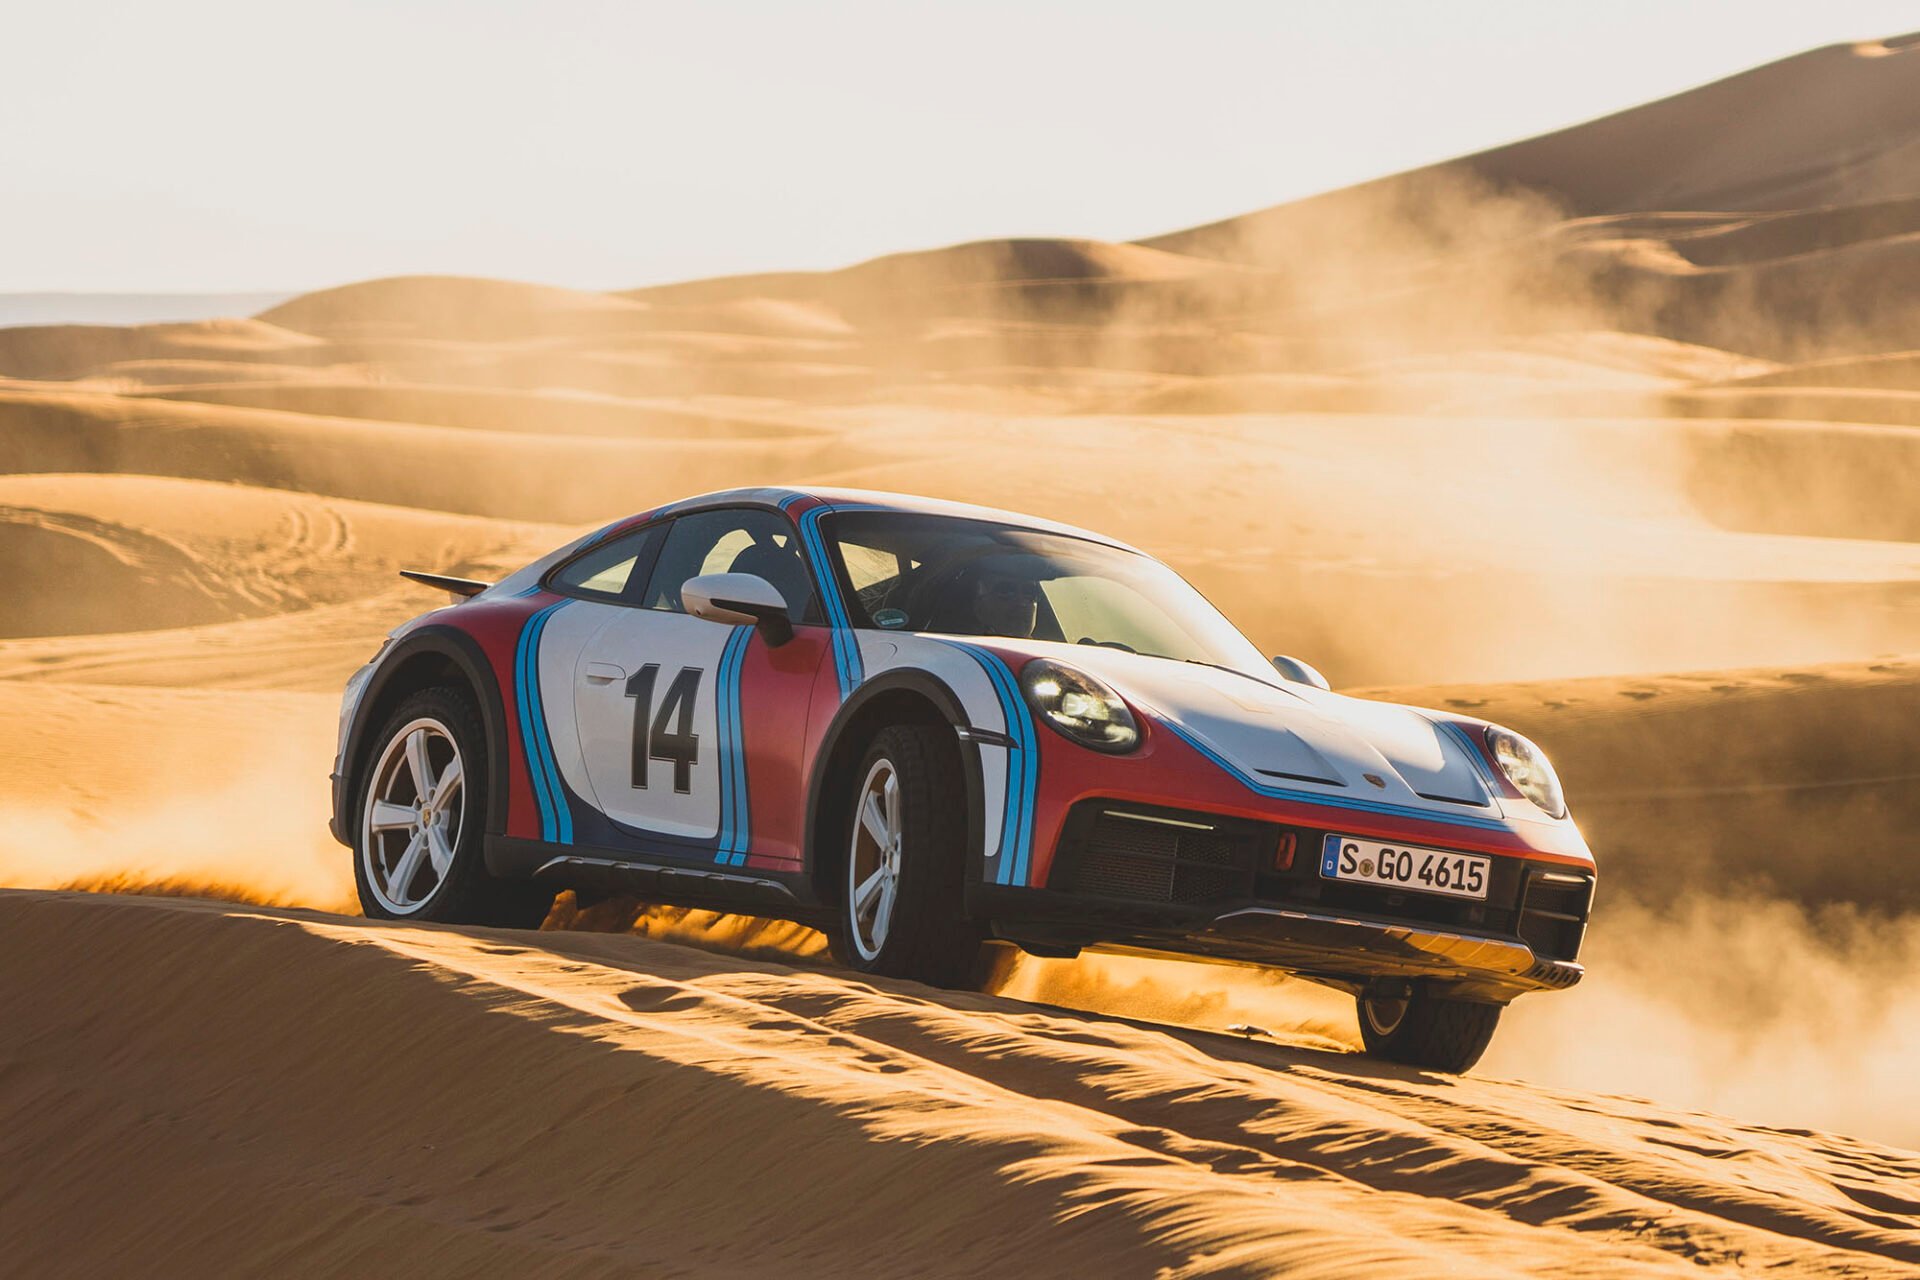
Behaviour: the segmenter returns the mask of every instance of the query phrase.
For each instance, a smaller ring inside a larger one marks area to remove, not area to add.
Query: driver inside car
[[[1025,579],[983,572],[974,583],[971,607],[979,635],[1029,639],[1034,636],[1039,622],[1040,591],[1038,585]]]

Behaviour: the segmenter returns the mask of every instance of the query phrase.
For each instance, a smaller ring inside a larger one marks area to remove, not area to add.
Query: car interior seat
[[[786,602],[792,619],[799,621],[811,594],[811,583],[796,546],[781,547],[770,542],[757,542],[739,551],[730,565],[729,572],[757,575],[772,584]]]

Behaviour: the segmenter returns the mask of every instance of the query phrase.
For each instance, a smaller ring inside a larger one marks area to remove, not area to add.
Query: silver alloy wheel
[[[898,774],[891,762],[883,757],[875,761],[858,792],[848,859],[847,906],[852,941],[862,960],[875,961],[886,942],[897,897],[901,863],[902,828],[901,801]]]
[[[1359,1002],[1362,1015],[1376,1035],[1383,1037],[1391,1036],[1403,1021],[1410,1005],[1410,999],[1381,997],[1362,997]]]
[[[398,916],[419,911],[445,880],[464,827],[466,795],[463,758],[449,728],[436,718],[422,717],[408,722],[391,738],[374,769],[366,795],[361,846],[367,884],[382,907]]]

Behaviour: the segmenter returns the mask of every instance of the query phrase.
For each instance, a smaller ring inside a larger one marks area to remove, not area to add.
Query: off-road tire
[[[966,796],[953,732],[941,725],[892,725],[876,734],[838,802],[841,816],[831,836],[837,851],[847,860],[864,784],[878,761],[889,760],[899,781],[901,802],[901,860],[897,895],[886,937],[874,958],[863,956],[852,935],[852,905],[847,862],[838,862],[835,878],[839,917],[828,938],[837,961],[863,973],[914,980],[948,989],[976,987],[983,967],[983,937],[979,928],[964,918]]]
[[[473,698],[464,688],[434,687],[413,692],[398,706],[372,744],[360,778],[353,815],[353,857],[356,886],[363,913],[370,918],[532,929],[540,926],[550,910],[556,891],[529,881],[496,879],[486,869],[484,852],[491,745]],[[369,790],[374,783],[375,765],[401,727],[426,717],[445,725],[461,754],[465,811],[447,874],[418,908],[403,913],[388,909],[371,890],[365,847],[365,816]]]
[[[1415,986],[1397,1023],[1380,1015],[1364,994],[1357,1000],[1360,1029],[1367,1053],[1375,1057],[1401,1064],[1454,1074],[1465,1073],[1480,1059],[1495,1032],[1502,1010],[1500,1005],[1440,997],[1419,986]]]

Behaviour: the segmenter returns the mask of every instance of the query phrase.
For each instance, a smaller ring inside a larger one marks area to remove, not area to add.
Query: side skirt
[[[816,901],[804,875],[784,876],[741,868],[722,870],[674,861],[651,861],[594,847],[553,845],[542,841],[488,834],[483,847],[489,873],[502,879],[524,879],[611,895],[626,895],[664,904],[775,917],[813,924],[829,912]]]

